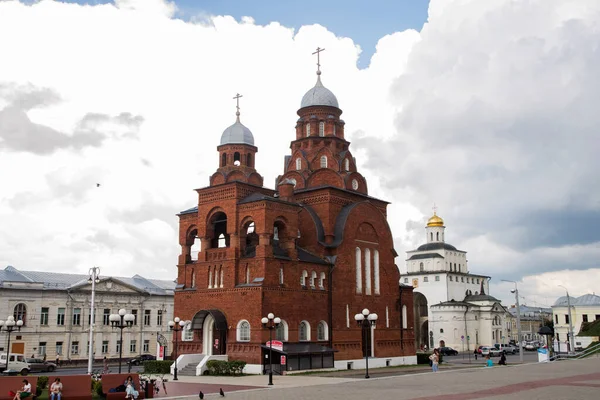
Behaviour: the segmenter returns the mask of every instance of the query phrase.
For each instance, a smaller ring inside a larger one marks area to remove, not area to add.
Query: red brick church
[[[178,284],[175,296],[175,315],[187,322],[178,339],[179,371],[201,374],[205,361],[211,358],[247,361],[248,373],[262,373],[268,365],[266,343],[269,339],[269,330],[262,327],[261,319],[271,313],[282,320],[272,336],[284,344],[273,352],[274,371],[325,368],[364,368],[364,355],[368,351],[371,367],[415,363],[412,287],[400,285],[392,234],[385,215],[388,202],[369,196],[367,181],[358,170],[345,135],[345,124],[335,95],[323,85],[318,70],[316,85],[303,96],[289,155],[285,156],[283,175],[278,176],[275,190],[263,187],[263,178],[254,167],[258,150],[252,132],[240,122],[239,105],[236,122],[224,131],[218,147],[218,164],[209,186],[199,189],[197,206],[180,213],[179,241],[182,251],[178,261]],[[356,322],[354,316],[365,308],[379,316],[370,336]]]

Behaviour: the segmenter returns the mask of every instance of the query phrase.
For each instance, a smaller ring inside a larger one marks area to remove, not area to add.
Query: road
[[[53,376],[70,375],[87,374],[87,366],[85,367],[59,367],[56,371],[52,372],[33,372],[30,374],[34,375]],[[142,366],[133,366],[130,372],[128,369],[129,366],[125,363],[123,363],[121,368],[123,373],[131,372],[134,373],[140,373],[144,370]],[[110,365],[109,369],[111,373],[118,373],[118,365]],[[102,365],[94,365],[93,371],[102,371]]]

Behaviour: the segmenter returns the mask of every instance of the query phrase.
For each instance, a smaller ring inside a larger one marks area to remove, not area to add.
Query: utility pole
[[[517,324],[519,353],[519,357],[520,363],[523,363],[523,346],[521,334],[521,326],[520,309],[518,289],[517,282],[508,280],[502,280],[502,281],[514,283],[515,287],[515,289],[510,292],[515,294],[517,311]]]
[[[569,292],[564,286],[560,285],[558,285],[566,290],[567,300],[568,309],[569,329],[569,347],[568,352],[570,353],[574,351],[574,342],[573,327],[572,323],[571,306]]]

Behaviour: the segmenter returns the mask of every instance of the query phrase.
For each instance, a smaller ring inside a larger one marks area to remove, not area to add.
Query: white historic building
[[[0,320],[5,320],[9,315],[24,322],[20,332],[13,331],[11,335],[11,352],[44,357],[53,360],[58,356],[62,360],[88,360],[91,289],[91,281],[88,275],[18,270],[11,265],[0,271]],[[118,358],[120,331],[111,327],[108,316],[122,308],[135,315],[134,326],[123,329],[123,359],[144,353],[156,354],[157,334],[162,334],[169,342],[172,335],[167,335],[169,319],[173,319],[173,309],[175,281],[148,279],[135,274],[132,278],[100,276],[95,290],[94,359]],[[6,351],[7,334],[3,329],[0,333],[0,352]]]
[[[507,336],[507,312],[497,299],[486,294],[489,288],[489,276],[469,273],[467,253],[445,242],[445,222],[435,213],[428,221],[426,228],[426,243],[414,250],[408,251],[405,270],[401,272],[401,282],[414,286],[415,328],[416,348],[429,347],[437,347],[441,344],[461,350],[471,350],[480,345],[491,345],[505,341]]]
[[[600,320],[600,296],[593,294],[587,294],[579,297],[571,296],[568,300],[566,295],[558,298],[552,307],[552,311],[554,323],[555,340],[554,345],[555,350],[560,351],[567,351],[569,342],[569,320],[568,303],[570,302],[571,308],[572,326],[575,337],[575,347],[586,347],[588,343],[583,346],[578,346],[578,341],[577,336],[583,323],[592,322],[596,320]]]

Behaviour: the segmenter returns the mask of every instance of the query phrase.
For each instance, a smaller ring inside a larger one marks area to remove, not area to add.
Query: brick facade
[[[386,219],[387,202],[368,196],[367,182],[357,169],[344,136],[344,122],[340,119],[341,109],[329,106],[310,106],[299,109],[295,140],[291,144],[291,155],[285,158],[284,172],[277,180],[277,191],[262,187],[262,178],[254,168],[256,147],[245,144],[220,144],[218,170],[210,178],[210,186],[198,190],[198,206],[180,214],[179,242],[182,249],[178,262],[178,288],[175,295],[175,314],[190,323],[187,339],[179,344],[178,353],[228,354],[229,359],[240,359],[254,365],[261,362],[261,345],[269,339],[269,331],[261,327],[261,318],[272,312],[287,325],[286,342],[300,343],[299,325],[304,321],[310,325],[309,341],[334,348],[336,360],[361,359],[364,346],[361,331],[353,317],[365,307],[380,316],[374,334],[374,357],[398,357],[414,355],[412,287],[399,287],[399,272],[394,260],[393,237]],[[250,338],[238,338],[239,321],[247,321],[250,326]],[[205,331],[211,318],[216,320],[211,337]],[[240,155],[239,162],[234,164],[232,155],[237,151]],[[403,328],[402,309],[409,324]],[[200,249],[196,257],[193,248],[199,241]],[[202,343],[211,338],[210,346]]]

